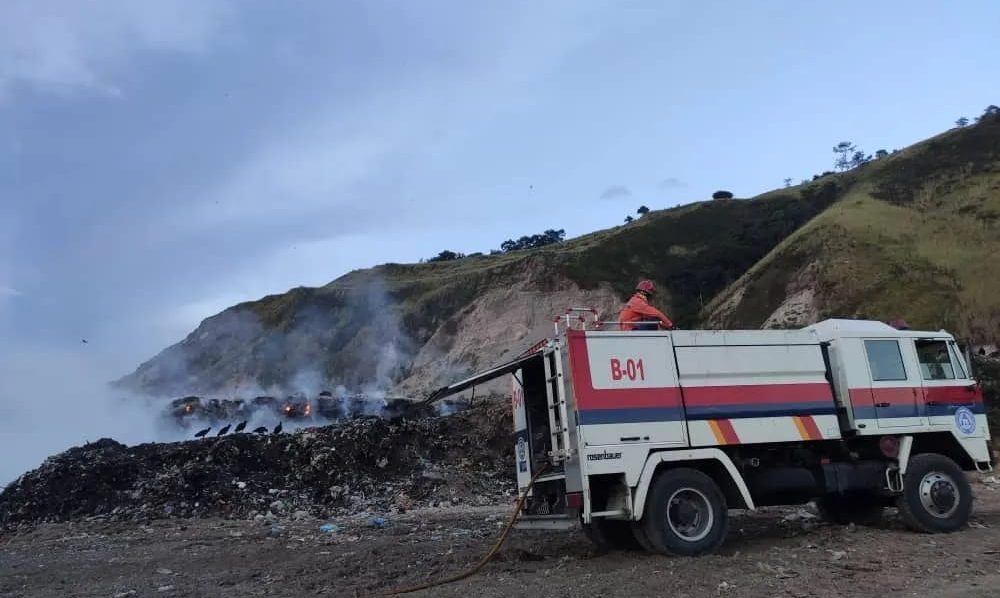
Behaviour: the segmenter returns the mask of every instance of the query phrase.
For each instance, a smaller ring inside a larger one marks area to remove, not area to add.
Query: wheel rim
[[[957,485],[951,476],[938,472],[930,472],[923,477],[919,486],[919,491],[921,503],[927,513],[935,517],[944,519],[950,517],[958,508],[960,500],[960,493]]]
[[[667,522],[670,529],[674,534],[685,541],[696,542],[706,537],[711,531],[714,524],[714,513],[709,500],[705,494],[695,488],[683,488],[675,491],[670,497],[667,507]]]

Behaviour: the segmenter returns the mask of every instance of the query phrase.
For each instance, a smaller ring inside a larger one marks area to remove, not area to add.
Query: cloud
[[[8,286],[0,285],[0,298],[17,297],[22,295],[22,293],[16,289]]]
[[[687,188],[687,184],[683,181],[675,177],[668,177],[658,183],[658,187],[662,190]]]
[[[622,185],[612,185],[603,191],[601,195],[601,199],[624,199],[632,196],[632,192],[626,187]]]
[[[18,85],[50,93],[67,94],[83,92],[112,96],[122,95],[109,73],[139,51],[201,52],[214,42],[225,17],[229,12],[229,0],[186,0],[182,1],[148,0],[137,2],[130,0],[104,0],[93,2],[78,2],[74,0],[56,0],[43,3],[33,0],[8,0],[0,5],[0,100]]]

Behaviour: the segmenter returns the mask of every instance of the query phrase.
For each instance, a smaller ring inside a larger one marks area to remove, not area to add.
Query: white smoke
[[[128,444],[152,441],[168,441],[177,439],[179,431],[161,421],[157,416],[161,407],[161,402],[132,396],[110,389],[97,373],[102,366],[89,357],[82,344],[80,350],[40,348],[20,344],[15,348],[0,342],[0,438],[0,486],[7,484],[26,471],[35,468],[49,456],[76,445],[106,437],[111,437]]]

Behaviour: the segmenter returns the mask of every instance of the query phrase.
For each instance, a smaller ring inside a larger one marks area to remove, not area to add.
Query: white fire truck
[[[900,330],[876,321],[827,320],[799,330],[718,331],[622,331],[578,314],[594,311],[574,308],[556,322],[556,334],[516,359],[435,392],[437,399],[508,374],[511,380],[517,481],[522,492],[532,485],[520,527],[562,528],[581,524],[594,543],[615,547],[632,543],[659,554],[694,555],[714,552],[726,538],[729,510],[816,502],[822,516],[836,523],[872,523],[886,506],[897,506],[909,527],[924,532],[951,532],[967,525],[973,498],[965,472],[992,470],[993,462],[982,394],[950,333]]]

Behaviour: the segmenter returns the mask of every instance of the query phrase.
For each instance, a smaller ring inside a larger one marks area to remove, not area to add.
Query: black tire
[[[712,478],[699,470],[687,468],[667,469],[657,475],[651,485],[642,520],[643,528],[650,543],[658,553],[682,556],[695,556],[714,552],[723,544],[728,530],[728,508],[724,494]]]
[[[852,524],[869,526],[877,524],[881,519],[883,512],[883,499],[879,496],[867,493],[857,494],[839,494],[827,495],[817,499],[816,503],[821,519],[830,523],[838,525]]]
[[[972,509],[972,491],[965,474],[953,460],[940,454],[927,453],[914,456],[909,461],[904,479],[903,493],[896,501],[904,522],[913,530],[925,533],[947,533],[955,531],[966,525]]]
[[[631,521],[613,520],[601,518],[594,518],[590,524],[582,524],[584,534],[602,552],[613,550],[640,550],[640,546],[631,530]]]

